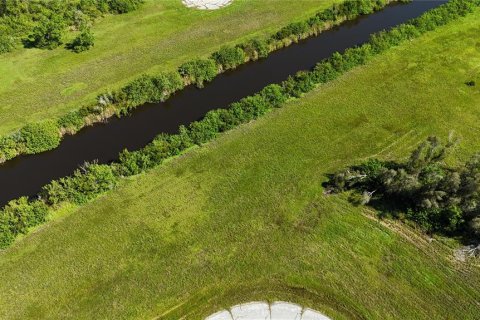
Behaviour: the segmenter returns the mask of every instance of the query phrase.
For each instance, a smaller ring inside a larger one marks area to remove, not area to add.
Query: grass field
[[[118,87],[141,74],[175,69],[184,62],[193,58],[209,55],[223,44],[238,42],[242,39],[258,35],[268,34],[293,21],[305,18],[339,0],[307,0],[297,1],[275,0],[237,0],[231,5],[220,10],[208,11],[188,9],[181,4],[181,0],[147,0],[142,8],[126,15],[108,16],[95,25],[93,29],[96,39],[94,48],[87,52],[76,54],[62,48],[53,50],[21,49],[1,57],[0,62],[0,136],[31,122],[62,115],[70,110],[77,109],[83,104],[92,104],[98,94]]]
[[[453,129],[463,141],[450,160],[465,158],[480,148],[477,137],[480,130],[480,88],[465,86],[467,80],[480,81],[479,9],[474,14],[381,55],[368,64],[256,121],[223,135],[208,145],[195,149],[155,170],[125,182],[118,189],[81,208],[72,209],[20,241],[0,255],[0,319],[156,319],[197,319],[234,304],[254,300],[287,300],[312,307],[336,319],[477,319],[480,312],[480,270],[478,265],[459,263],[453,259],[453,243],[441,239],[431,242],[419,234],[396,223],[375,221],[368,209],[351,206],[344,196],[323,196],[321,184],[325,174],[369,157],[401,158],[430,134],[445,136]]]

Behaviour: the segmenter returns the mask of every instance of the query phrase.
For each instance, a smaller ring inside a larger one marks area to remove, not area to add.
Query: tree
[[[77,53],[78,53],[89,50],[90,48],[94,46],[94,37],[92,33],[89,28],[84,28],[81,32],[68,46],[68,48]]]
[[[62,44],[62,37],[64,33],[65,24],[61,16],[52,14],[49,18],[43,17],[39,22],[34,28],[32,32],[28,37],[27,43],[31,46],[44,49],[53,49],[57,47]]]

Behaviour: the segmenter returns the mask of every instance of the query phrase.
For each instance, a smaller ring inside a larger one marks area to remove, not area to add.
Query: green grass
[[[480,80],[479,9],[473,15],[378,56],[368,64],[260,119],[223,135],[210,144],[195,149],[148,173],[127,181],[114,191],[81,208],[71,209],[0,254],[0,319],[105,319],[200,318],[231,305],[253,300],[287,300],[312,307],[336,319],[477,319],[480,311],[480,271],[478,265],[454,262],[452,243],[441,239],[431,242],[416,232],[395,223],[382,223],[370,217],[368,209],[352,206],[344,196],[323,196],[321,184],[326,174],[369,157],[402,158],[430,134],[445,136],[453,129],[463,141],[450,160],[465,158],[480,148],[477,136],[480,129],[480,88],[465,86],[467,80]]]
[[[92,104],[97,95],[110,89],[117,88],[143,73],[151,73],[166,70],[173,70],[184,62],[200,56],[207,56],[224,44],[237,42],[249,37],[268,34],[293,21],[303,19],[341,0],[306,0],[298,1],[276,0],[237,0],[231,5],[220,10],[208,11],[188,9],[181,4],[181,0],[148,0],[141,9],[125,15],[109,16],[98,22],[93,29],[96,38],[95,47],[87,52],[76,54],[62,48],[52,50],[20,49],[10,54],[2,55],[0,62],[0,136],[19,128],[29,122],[60,116],[85,104]]]

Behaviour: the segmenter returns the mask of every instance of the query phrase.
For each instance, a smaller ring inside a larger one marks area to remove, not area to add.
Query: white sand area
[[[270,304],[263,302],[251,302],[232,307],[230,310],[223,310],[208,317],[204,320],[331,320],[330,318],[318,312],[308,308],[304,308],[296,304],[285,302],[275,302]]]
[[[219,9],[226,6],[230,4],[234,0],[182,0],[182,3],[186,6],[190,8],[195,8],[205,10],[214,10]]]

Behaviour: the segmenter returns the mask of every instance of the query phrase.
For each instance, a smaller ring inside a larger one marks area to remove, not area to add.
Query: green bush
[[[69,189],[69,200],[75,203],[80,204],[84,203],[94,198],[99,194],[114,188],[117,182],[117,180],[112,167],[107,165],[91,164],[86,164],[81,170],[77,170],[66,185]]]
[[[47,205],[41,201],[36,200],[34,201],[29,201],[27,197],[22,197],[18,199],[10,201],[0,212],[0,248],[3,248],[9,245],[18,234],[25,234],[28,230],[30,228],[45,222],[48,211]]]
[[[13,37],[5,33],[1,33],[0,34],[0,54],[6,53],[11,51],[14,49],[15,45],[15,41]]]
[[[11,232],[7,216],[3,215],[3,211],[0,211],[0,249],[3,249],[9,246],[14,240],[16,235]]]
[[[312,90],[316,86],[317,82],[315,82],[315,73],[301,71],[294,76],[290,76],[286,81],[282,82],[283,91],[289,96],[299,98],[305,93]]]
[[[316,65],[313,72],[314,77],[318,83],[326,83],[333,80],[337,78],[340,74],[333,66],[331,62],[327,60],[324,60]]]
[[[62,17],[58,15],[51,15],[51,16],[42,18],[38,23],[33,29],[27,40],[28,44],[33,47],[45,49],[53,49],[57,47],[62,44],[62,38],[64,33],[65,25],[64,21]]]
[[[81,169],[76,170],[72,176],[59,179],[43,187],[40,193],[41,198],[51,205],[56,205],[62,202],[67,201],[78,204],[84,203],[92,199],[101,193],[110,190],[116,185],[117,181],[113,167],[108,165],[90,164],[86,163]]]
[[[188,128],[190,138],[194,144],[200,145],[209,141],[216,137],[219,131],[219,126],[217,121],[210,116],[206,118],[201,121],[196,121],[190,124]]]
[[[300,22],[292,23],[283,28],[274,35],[274,39],[279,40],[280,40],[294,36],[296,37],[294,38],[300,38],[309,32],[310,28],[310,27],[306,21],[304,21]]]
[[[470,221],[468,225],[468,231],[472,236],[473,237],[480,239],[480,214],[479,216],[473,217]]]
[[[107,2],[110,10],[108,11],[121,14],[136,10],[144,1],[142,0],[108,0]]]
[[[131,106],[136,106],[142,104],[151,100],[155,93],[156,89],[153,83],[153,80],[151,76],[144,75],[139,78],[135,79],[123,88],[120,90],[124,93],[127,104]]]
[[[213,53],[212,57],[216,62],[223,70],[234,69],[239,65],[244,63],[246,59],[245,52],[239,47],[232,47],[224,46],[218,52]]]
[[[82,113],[82,109],[79,110],[75,111],[74,111],[67,114],[61,117],[58,121],[58,125],[60,128],[64,128],[73,132],[77,131],[83,127],[85,123],[85,116],[87,115],[85,109]]]
[[[158,75],[153,77],[152,81],[155,88],[154,94],[152,98],[153,102],[157,102],[164,101],[173,93],[183,88],[184,84],[183,80],[178,72],[171,72],[167,73],[162,73]]]
[[[91,29],[84,29],[68,46],[71,50],[77,53],[78,53],[89,50],[90,48],[94,46],[94,37],[90,30]]]
[[[255,39],[248,41],[240,46],[246,55],[247,56],[252,60],[256,60],[259,58],[263,58],[267,57],[270,52],[270,49],[267,40],[259,39]]]
[[[287,100],[289,96],[288,95],[283,89],[280,85],[275,84],[271,84],[266,87],[259,92],[260,96],[272,106],[270,107],[277,107],[279,106]]]
[[[163,73],[157,76],[151,76],[145,75],[129,83],[128,85],[121,89],[122,94],[120,99],[124,100],[128,107],[135,107],[147,102],[158,102],[165,101],[170,95],[184,86],[181,76],[176,72],[169,73]]]
[[[61,139],[59,132],[59,129],[54,121],[47,121],[40,123],[33,123],[29,124],[22,128],[20,132],[21,138],[25,145],[25,154],[33,154],[56,148],[59,144]]]
[[[116,173],[121,176],[130,176],[142,173],[143,172],[152,167],[153,163],[150,157],[151,155],[147,152],[151,150],[144,150],[129,152],[127,149],[120,153],[119,164],[116,168]]]
[[[182,64],[179,68],[179,73],[182,77],[186,78],[188,82],[194,83],[197,87],[201,88],[204,86],[204,82],[209,82],[213,80],[217,74],[218,70],[215,61],[211,59],[198,59]]]
[[[8,136],[0,138],[0,162],[2,162],[13,158],[19,154],[19,143],[15,137],[13,136]]]

